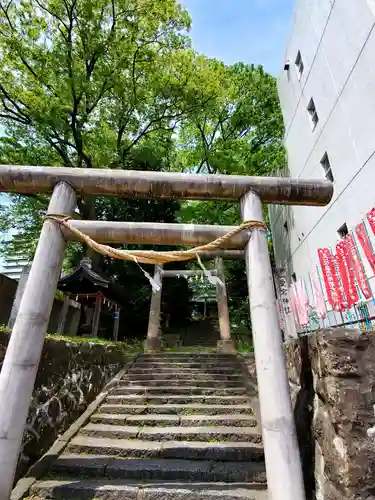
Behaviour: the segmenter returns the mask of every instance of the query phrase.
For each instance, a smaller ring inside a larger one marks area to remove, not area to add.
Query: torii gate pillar
[[[217,276],[218,280],[216,286],[217,303],[219,320],[220,334],[220,339],[217,344],[218,352],[226,354],[236,354],[236,349],[235,344],[231,338],[228,304],[228,300],[226,288],[224,266],[222,258],[216,256],[215,265],[217,272]]]
[[[257,376],[263,439],[266,465],[268,490],[271,494],[272,500],[305,500],[305,495],[300,456],[292,407],[282,338],[279,325],[271,266],[266,233],[264,229],[253,228],[245,252],[253,337]],[[253,192],[247,192],[241,200],[241,210],[243,221],[252,220],[263,221],[262,203],[258,195]]]
[[[155,265],[154,282],[159,286],[159,290],[153,290],[152,292],[150,308],[149,321],[148,325],[147,338],[144,344],[144,348],[145,352],[156,352],[160,351],[161,345],[161,306],[162,290],[163,268],[163,264]]]
[[[5,356],[0,379],[0,451],[0,499],[4,500],[9,498],[16,468],[25,424],[28,412],[30,399],[33,389],[55,293],[57,282],[59,278],[66,242],[59,226],[51,220],[45,220],[43,226],[31,269],[20,304],[18,314],[13,329]],[[61,213],[70,216],[75,208],[76,204],[76,194],[72,187],[64,182],[59,182],[54,189],[48,209],[48,213]]]

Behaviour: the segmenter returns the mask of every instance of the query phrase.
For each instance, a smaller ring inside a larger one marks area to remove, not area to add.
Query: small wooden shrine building
[[[122,288],[103,276],[93,270],[90,258],[85,258],[80,263],[71,273],[63,277],[58,281],[57,288],[70,298],[81,304],[82,312],[78,333],[82,335],[97,337],[99,332],[100,318],[102,311],[113,316],[113,323],[112,338],[117,341],[119,328],[120,312],[124,298],[124,296]],[[105,336],[107,337],[112,335],[107,331]]]

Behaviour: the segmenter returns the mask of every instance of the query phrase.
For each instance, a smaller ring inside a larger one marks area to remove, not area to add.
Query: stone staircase
[[[106,399],[89,421],[70,442],[64,452],[53,464],[48,475],[32,486],[31,499],[65,499],[182,500],[227,500],[232,499],[267,500],[266,479],[260,430],[253,409],[251,392],[242,373],[240,364],[235,356],[214,354],[146,354],[139,356],[126,375],[112,387]]]

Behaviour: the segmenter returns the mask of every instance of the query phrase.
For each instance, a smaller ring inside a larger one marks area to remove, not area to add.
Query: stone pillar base
[[[147,338],[144,342],[144,351],[147,352],[160,352],[161,348],[161,338]]]
[[[217,343],[217,352],[224,354],[236,354],[237,352],[235,342],[232,340],[219,340]]]

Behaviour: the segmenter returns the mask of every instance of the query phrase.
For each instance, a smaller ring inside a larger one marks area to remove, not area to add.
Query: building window
[[[322,158],[320,163],[325,173],[325,175],[326,179],[332,182],[334,182],[334,178],[329,158],[327,153],[325,153]]]
[[[308,112],[309,113],[312,126],[313,131],[314,130],[319,120],[315,104],[313,98],[311,98],[307,108]]]
[[[337,232],[340,237],[341,238],[345,238],[349,233],[348,228],[346,223],[344,223],[337,231]]]
[[[297,73],[298,78],[300,81],[304,70],[304,66],[301,55],[300,51],[298,51],[297,57],[295,62]]]

